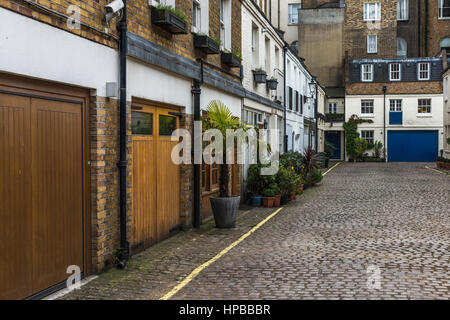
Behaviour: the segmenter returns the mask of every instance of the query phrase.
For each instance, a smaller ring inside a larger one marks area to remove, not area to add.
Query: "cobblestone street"
[[[450,181],[448,176],[426,169],[423,163],[357,163],[346,163],[339,166],[328,174],[320,185],[308,190],[241,243],[205,269],[172,298],[181,299],[450,299]],[[63,298],[70,299],[157,299],[169,291],[195,268],[210,259],[275,210],[259,208],[240,214],[239,227],[233,230],[216,230],[210,223],[197,230],[184,232],[134,257],[125,271],[111,269],[76,292]],[[378,269],[380,273],[379,281],[371,282]]]

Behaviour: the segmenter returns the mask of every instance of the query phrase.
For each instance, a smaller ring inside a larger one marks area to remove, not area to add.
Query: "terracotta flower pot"
[[[274,206],[276,207],[280,206],[281,202],[281,195],[276,195],[274,199]]]
[[[304,190],[304,184],[301,184],[299,188],[299,194],[302,194]]]
[[[263,206],[269,208],[273,207],[275,199],[275,197],[262,197]]]
[[[297,193],[293,192],[290,197],[290,200],[295,200],[296,198],[296,194]]]

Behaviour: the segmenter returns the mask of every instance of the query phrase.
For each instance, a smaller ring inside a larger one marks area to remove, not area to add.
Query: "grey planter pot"
[[[230,67],[239,67],[241,66],[241,62],[240,58],[236,56],[232,53],[228,52],[221,52],[221,61],[222,63],[227,65]]]
[[[210,201],[213,212],[216,225],[217,228],[234,228],[236,224],[236,220],[238,212],[240,200],[240,196],[236,196],[234,197],[228,197],[224,198],[220,197],[210,197]]]
[[[276,80],[266,80],[266,84],[268,89],[271,90],[275,90],[277,89],[278,81]]]
[[[152,23],[159,26],[163,28],[172,34],[187,34],[188,32],[187,26],[187,22],[183,20],[168,10],[163,9],[159,9],[152,7],[151,11],[151,15]]]
[[[200,49],[204,51],[208,54],[219,54],[220,52],[220,46],[213,39],[206,35],[194,35],[194,47],[198,49]]]
[[[257,83],[266,83],[266,80],[267,76],[266,72],[262,71],[255,71],[254,69],[253,73],[254,77],[254,81]]]

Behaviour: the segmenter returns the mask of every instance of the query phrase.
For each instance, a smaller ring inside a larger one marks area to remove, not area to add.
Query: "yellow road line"
[[[323,177],[324,176],[330,172],[339,165],[342,163],[340,162],[337,163],[332,167],[325,172],[323,173]]]
[[[195,269],[181,282],[177,285],[169,292],[159,299],[161,300],[167,300],[174,296],[178,292],[196,277],[200,272],[219,259],[224,255],[230,251],[230,250],[238,245],[257,230],[268,221],[281,211],[284,208],[282,207],[267,217],[245,234],[240,237],[240,238],[224,249],[214,257],[208,261],[204,263]]]
[[[427,166],[424,167],[427,169],[441,174],[448,175],[449,175],[448,173],[432,168],[431,168]]]

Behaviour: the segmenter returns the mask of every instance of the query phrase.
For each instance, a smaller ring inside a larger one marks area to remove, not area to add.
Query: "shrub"
[[[276,195],[275,190],[271,189],[273,188],[268,188],[266,189],[265,189],[263,193],[264,197],[274,197]]]
[[[290,151],[280,155],[280,166],[285,168],[288,169],[292,169],[292,167],[297,174],[301,174],[302,172],[303,165],[302,164],[302,156],[301,154],[297,152]]]
[[[364,153],[367,149],[368,145],[368,143],[366,139],[360,138],[359,137],[354,139],[354,147],[355,155],[357,160],[362,160]]]
[[[294,170],[286,169],[288,168],[281,167],[278,172],[276,178],[277,184],[279,188],[282,195],[288,196],[299,189],[300,185],[300,175],[296,174]]]
[[[259,163],[257,164],[253,164],[249,167],[248,171],[247,186],[247,191],[255,195],[259,195],[263,194],[264,190],[271,187],[271,186],[276,185],[276,175],[261,175],[261,169],[263,165]]]
[[[319,159],[318,155],[315,150],[310,147],[304,151],[302,158],[301,157],[302,168],[301,175],[302,173],[303,177],[307,177],[312,170],[320,168],[319,167]]]

